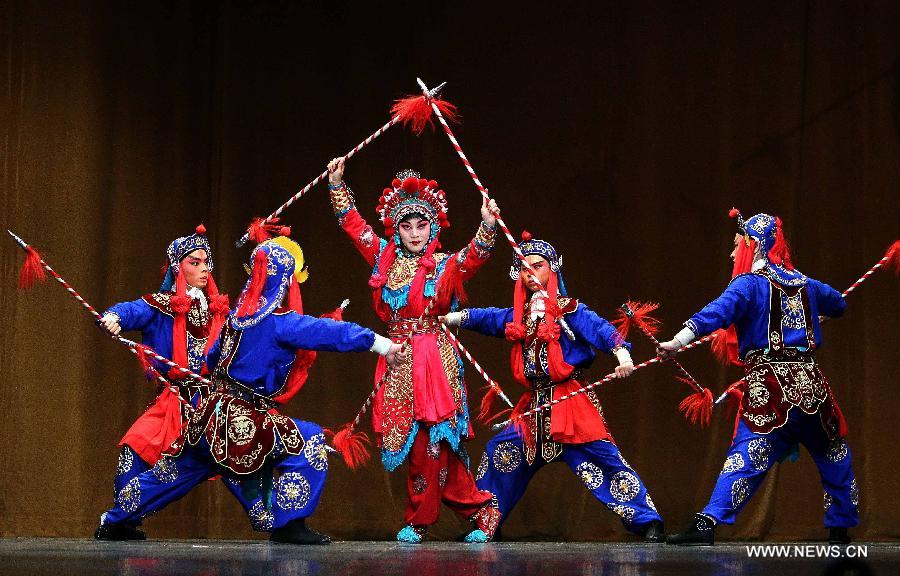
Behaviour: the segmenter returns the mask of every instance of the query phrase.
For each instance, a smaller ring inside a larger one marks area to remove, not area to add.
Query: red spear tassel
[[[623,340],[626,339],[633,326],[637,326],[654,337],[660,332],[662,326],[660,320],[649,314],[659,308],[659,303],[643,302],[628,300],[623,307],[617,310],[617,317],[612,323],[616,328]],[[623,310],[626,305],[632,312],[630,316]]]
[[[900,276],[900,240],[896,240],[886,252],[885,255],[888,259],[884,266],[885,268],[893,271],[895,275]]]
[[[486,389],[485,394],[481,402],[479,412],[476,419],[483,423],[487,423],[490,414],[495,400],[498,396],[500,391],[498,386],[489,384],[485,387]]]
[[[325,431],[326,435],[331,438],[331,442],[334,448],[340,453],[348,467],[352,470],[356,470],[367,464],[370,456],[367,446],[372,444],[365,432],[352,432],[352,423],[347,423],[336,433],[327,429]]]
[[[428,100],[422,95],[409,96],[395,101],[390,110],[391,114],[399,117],[404,126],[411,126],[411,131],[417,135],[421,134],[427,124],[434,128],[431,105],[432,101],[438,108],[445,119],[449,122],[458,122],[458,114],[455,105],[441,99]]]
[[[679,405],[679,410],[692,425],[698,424],[702,427],[706,427],[710,423],[713,404],[712,392],[706,388],[703,389],[684,398]],[[688,380],[680,379],[686,382]]]
[[[140,364],[142,372],[148,381],[153,379],[153,369],[150,363],[149,358],[145,351],[147,347],[138,343],[135,347],[137,359]]]
[[[289,229],[278,224],[280,218],[275,217],[267,221],[263,218],[258,217],[253,219],[247,229],[248,237],[256,243],[259,244],[268,240],[274,235],[289,235]],[[287,230],[288,234],[283,233]]]
[[[18,289],[25,290],[32,288],[37,281],[43,282],[46,278],[46,274],[41,262],[41,258],[37,251],[29,246],[26,249],[26,258],[20,271],[18,282]]]

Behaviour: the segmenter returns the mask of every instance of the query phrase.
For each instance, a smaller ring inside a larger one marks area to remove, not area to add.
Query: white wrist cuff
[[[680,347],[684,347],[694,340],[696,336],[693,331],[685,327],[676,334],[674,338],[680,345]]]
[[[615,355],[620,365],[628,363],[633,363],[632,358],[628,349],[624,347],[620,347],[614,351],[614,355]]]
[[[459,326],[461,322],[462,318],[462,312],[450,312],[445,315],[446,321],[447,326]]]
[[[382,356],[387,355],[390,351],[392,345],[392,341],[388,338],[375,334],[375,339],[370,351],[374,352]]]

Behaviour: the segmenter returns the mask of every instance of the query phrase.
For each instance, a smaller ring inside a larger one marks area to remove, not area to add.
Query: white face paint
[[[418,254],[424,249],[428,242],[431,232],[431,223],[427,220],[418,216],[411,216],[401,221],[398,227],[398,231],[403,247],[409,252],[413,254]]]

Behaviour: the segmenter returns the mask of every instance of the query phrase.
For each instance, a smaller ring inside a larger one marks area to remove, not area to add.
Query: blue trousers
[[[327,455],[322,428],[316,424],[294,419],[305,441],[303,451],[298,455],[272,453],[269,457],[275,459],[276,480],[274,484],[271,506],[267,508],[262,500],[247,501],[242,490],[244,482],[260,480],[233,476],[226,478],[226,485],[248,511],[255,530],[266,531],[281,527],[294,519],[308,517],[315,511],[323,490],[327,474]],[[102,523],[119,523],[136,526],[145,518],[184,496],[195,486],[208,479],[222,473],[223,469],[214,462],[204,441],[196,446],[186,445],[178,457],[163,457],[152,469],[143,463],[145,470],[134,475],[120,487],[117,476],[117,489],[114,507],[103,514]],[[135,462],[141,460],[134,455]]]
[[[580,444],[564,444],[560,458],[575,472],[593,495],[619,516],[624,526],[631,531],[641,535],[651,521],[663,521],[638,474],[630,467],[621,455],[616,445],[607,441],[596,441]],[[546,463],[538,452],[532,465],[525,459],[522,440],[511,425],[489,440],[476,475],[476,484],[479,489],[489,491],[496,495],[503,522],[521,498],[534,475]]]
[[[850,449],[842,437],[830,442],[817,414],[807,414],[798,409],[792,409],[785,425],[766,434],[754,433],[741,421],[710,500],[702,512],[722,524],[733,524],[737,515],[751,498],[762,482],[769,469],[786,455],[798,444],[804,445],[818,468],[824,490],[825,527],[850,527],[858,525],[858,487],[852,470]]]

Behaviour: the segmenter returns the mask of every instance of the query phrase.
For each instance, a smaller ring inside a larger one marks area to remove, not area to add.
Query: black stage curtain
[[[517,236],[524,227],[555,244],[565,256],[565,278],[571,293],[608,318],[627,297],[660,301],[666,336],[725,287],[735,224],[725,214],[735,204],[747,214],[766,211],[783,217],[797,268],[842,290],[875,262],[898,234],[897,191],[900,187],[900,8],[895,2],[669,2],[516,4],[425,2],[399,4],[314,2],[74,2],[7,0],[2,9],[2,226],[21,234],[98,309],[157,289],[167,243],[204,221],[214,245],[218,284],[234,296],[242,286],[248,250],[233,247],[251,216],[265,215],[387,119],[390,100],[416,91],[415,77],[448,82],[445,94],[463,113],[456,135]],[[7,536],[85,536],[111,502],[118,439],[153,396],[130,354],[103,336],[74,300],[53,283],[19,294],[14,282],[23,254],[12,242],[3,241],[0,297],[0,534]],[[818,356],[850,423],[850,445],[861,491],[861,538],[880,539],[900,536],[896,393],[898,364],[896,279],[880,272],[851,296],[846,317],[824,328],[827,344]],[[717,409],[710,429],[691,428],[675,408],[689,391],[666,365],[648,369],[600,391],[607,418],[622,452],[641,474],[671,529],[684,524],[707,500],[729,444],[734,411]],[[347,175],[363,214],[372,218],[378,194],[401,168],[412,167],[439,181],[450,196],[452,225],[443,238],[447,249],[460,248],[477,227],[480,197],[443,134],[428,132],[418,137],[396,127],[349,162]],[[307,311],[318,314],[350,297],[346,318],[385,331],[370,309],[366,267],[336,225],[322,185],[284,213],[310,263],[311,279],[303,288]],[[615,516],[594,500],[565,466],[556,463],[538,476],[506,525],[505,536],[516,539],[616,540],[628,538]],[[356,475],[335,459],[314,525],[342,539],[388,539],[402,526],[406,473],[385,474],[376,457]],[[734,527],[720,530],[722,538],[784,540],[822,537],[822,492],[815,467],[806,455],[797,463],[777,466]],[[307,386],[284,412],[331,427],[350,420],[371,388],[375,357],[321,354]],[[221,484],[208,483],[146,523],[152,537],[246,538],[253,535],[242,512]],[[472,305],[510,305],[510,248],[500,241],[493,259],[468,286]],[[464,334],[464,342],[514,398],[519,393],[509,374],[507,342]],[[683,363],[717,393],[740,375],[701,349],[684,354]],[[467,524],[446,511],[432,534],[447,539],[463,531]],[[469,449],[475,465],[490,431],[480,427]],[[634,357],[642,361],[653,348],[636,333]],[[597,379],[613,367],[612,358],[602,357],[590,374]],[[479,402],[481,382],[470,369],[470,403]]]

